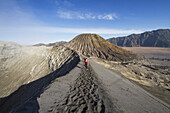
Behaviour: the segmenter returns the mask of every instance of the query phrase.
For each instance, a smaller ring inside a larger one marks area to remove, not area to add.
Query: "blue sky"
[[[9,41],[16,42],[20,44],[27,45],[35,44],[40,42],[45,43],[60,41],[69,41],[77,35],[83,33],[96,33],[100,35],[106,39],[111,37],[124,36],[134,33],[141,33],[145,31],[160,29],[170,29],[170,0],[0,0],[0,40],[5,41]]]

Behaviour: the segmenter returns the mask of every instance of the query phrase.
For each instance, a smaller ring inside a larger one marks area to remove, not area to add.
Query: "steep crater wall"
[[[4,42],[0,42],[0,98],[5,97],[9,95],[13,92],[17,90],[21,85],[26,84],[27,84],[47,75],[62,67],[65,63],[72,62],[74,63],[72,64],[77,64],[79,60],[79,57],[75,51],[71,50],[68,48],[63,46],[53,47],[26,47],[19,45],[15,43]],[[70,67],[74,65],[69,65],[68,67],[63,70],[68,72]]]

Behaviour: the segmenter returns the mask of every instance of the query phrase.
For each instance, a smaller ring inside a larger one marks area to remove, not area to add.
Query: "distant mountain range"
[[[60,42],[51,43],[47,44],[41,43],[33,45],[34,46],[48,46],[46,47],[54,46],[58,46],[63,45],[67,43],[66,41],[58,41]]]
[[[108,39],[106,39],[110,42],[119,46],[128,47],[141,47],[139,46],[144,47],[170,47],[170,29],[157,29],[159,30],[155,30],[147,32],[146,32],[139,34],[133,34],[128,36],[122,37],[112,38]]]

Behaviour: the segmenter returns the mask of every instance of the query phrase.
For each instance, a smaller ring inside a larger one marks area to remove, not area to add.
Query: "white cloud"
[[[107,14],[103,15],[98,15],[98,19],[110,20],[114,20],[118,18],[119,17],[115,14]]]
[[[119,29],[115,29],[99,28],[69,28],[53,27],[24,27],[16,28],[8,27],[4,28],[5,27],[1,28],[0,27],[0,31],[3,32],[12,32],[19,33],[17,32],[25,33],[23,32],[28,33],[74,33],[78,34],[83,33],[89,33],[104,34],[128,34],[137,33],[141,33],[144,31],[140,30],[135,30],[131,29],[127,30]]]
[[[23,10],[23,7],[22,7],[18,4],[16,0],[3,0],[0,4],[0,24],[1,28],[3,26],[27,26],[40,25],[44,24],[44,22],[38,19],[37,16],[38,15],[35,15],[32,9],[33,8],[27,8],[27,10]]]
[[[105,38],[107,38],[115,36],[126,36],[133,33],[141,33],[144,31],[140,30],[135,30],[131,29],[127,30],[120,29],[116,29],[98,28],[70,28],[52,27],[45,27],[40,26],[42,27],[0,27],[0,40],[7,41],[11,41],[26,45],[38,43],[42,42],[46,43],[64,40],[65,41],[69,41],[77,35],[83,33],[95,33],[100,35],[104,37]]]
[[[74,15],[73,14],[69,12],[61,11],[60,10],[58,11],[57,12],[58,17],[68,19],[73,19]]]
[[[93,15],[94,14],[88,13],[84,15],[86,16],[85,17],[88,19],[95,19],[97,17]]]
[[[98,14],[94,13],[96,14],[89,12],[83,12],[80,8],[77,12],[77,10],[75,10],[74,4],[68,0],[55,0],[55,4],[58,6],[57,11],[57,15],[59,18],[70,19],[82,19],[80,20],[92,19],[107,20],[114,20],[118,18],[118,16],[114,13],[110,13]],[[71,8],[72,8],[72,10],[68,10]]]
[[[59,18],[70,19],[85,19],[83,20],[88,19],[93,19],[108,20],[114,20],[118,18],[118,17],[115,13],[111,14],[98,14],[88,13],[84,13],[76,11],[69,11],[59,10],[57,11],[57,15]]]

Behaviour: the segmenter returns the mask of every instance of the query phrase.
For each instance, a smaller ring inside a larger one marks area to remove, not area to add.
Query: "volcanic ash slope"
[[[26,47],[16,44],[17,43],[3,42],[1,40],[0,45],[0,98],[5,97],[9,95],[13,92],[17,90],[21,85],[26,84],[27,84],[40,78],[49,74],[57,69],[58,69],[64,64],[67,62],[71,62],[74,60],[76,65],[77,60],[74,59],[79,59],[79,56],[72,50],[63,46],[53,47]]]
[[[113,44],[112,44],[100,36],[96,34],[81,34],[77,36],[76,37],[66,44],[66,46],[76,51],[80,54],[90,57],[96,57],[109,60],[120,61],[125,61],[135,59],[140,57],[136,55],[131,52],[130,52],[119,47]]]

